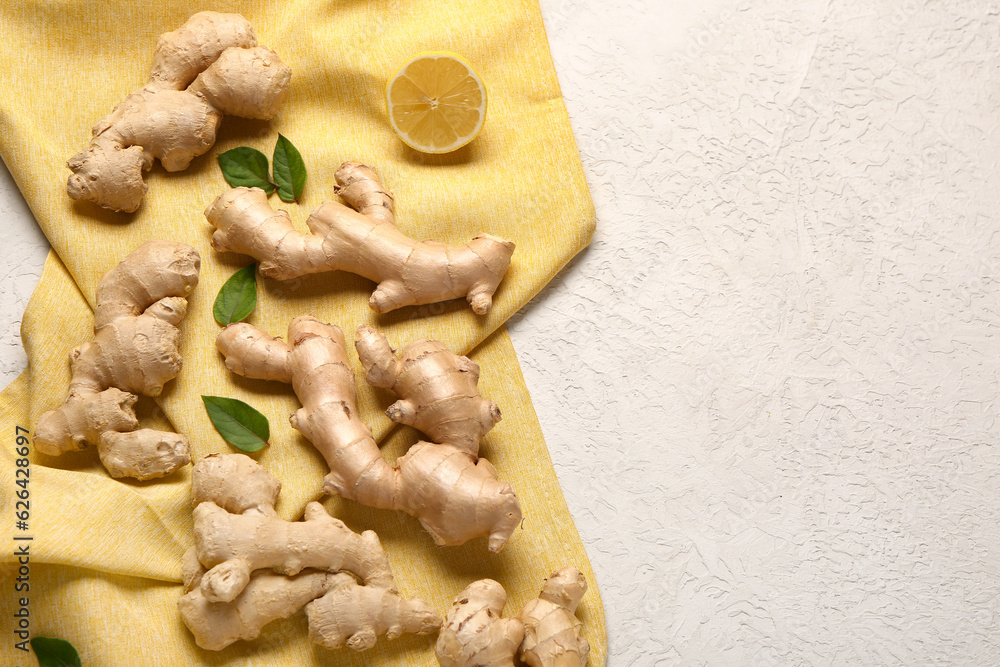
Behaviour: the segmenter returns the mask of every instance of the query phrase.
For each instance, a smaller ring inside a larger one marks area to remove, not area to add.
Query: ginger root
[[[230,370],[246,377],[290,382],[303,407],[291,416],[290,422],[322,453],[331,470],[324,480],[324,490],[373,507],[402,510],[417,518],[439,545],[459,545],[475,537],[489,535],[488,548],[493,554],[501,550],[523,517],[515,493],[509,484],[498,480],[493,465],[478,456],[479,441],[501,417],[497,406],[477,393],[479,366],[435,341],[420,340],[407,346],[398,360],[384,337],[368,326],[358,329],[357,349],[371,385],[391,388],[402,398],[387,411],[392,420],[413,425],[432,439],[416,443],[392,467],[383,457],[367,426],[358,417],[354,375],[348,364],[344,335],[337,326],[322,323],[312,316],[300,316],[289,323],[288,345],[245,323],[227,326],[216,340]]]
[[[252,640],[258,637],[265,626],[272,621],[291,616],[308,603],[326,593],[331,577],[336,576],[331,573],[311,570],[292,577],[285,576],[267,571],[255,572],[241,594],[232,603],[222,603],[210,601],[197,586],[181,598],[178,607],[183,620],[194,636],[197,644],[204,649],[216,651],[221,650],[238,640]]]
[[[435,649],[440,664],[444,667],[513,667],[515,652],[529,667],[584,667],[589,653],[589,644],[582,636],[582,623],[573,615],[587,589],[586,579],[577,568],[569,566],[556,571],[546,581],[539,596],[526,604],[517,618],[500,618],[506,602],[506,593],[498,582],[486,578],[472,583],[457,596],[439,634]]]
[[[262,275],[283,280],[314,273],[339,270],[353,272],[379,284],[368,303],[375,312],[384,313],[404,306],[428,304],[463,297],[467,298],[476,314],[487,314],[492,304],[492,297],[508,267],[514,247],[513,243],[488,234],[479,234],[469,244],[459,247],[433,241],[419,242],[407,237],[395,226],[392,197],[371,167],[347,161],[335,173],[338,193],[350,206],[327,200],[305,220],[312,233],[304,234],[295,229],[287,212],[270,209],[265,192],[255,188],[235,188],[224,193],[204,212],[208,220],[217,230],[212,237],[213,249],[247,254],[259,260]]]
[[[393,579],[387,557],[375,533],[369,530],[359,535],[331,515],[318,502],[308,503],[303,522],[287,522],[280,518],[274,508],[281,484],[249,457],[236,454],[227,456],[211,455],[199,461],[193,472],[194,528],[198,561],[209,570],[201,576],[200,587],[210,601],[231,602],[241,593],[254,569],[270,568],[282,574],[295,575],[307,567],[336,572],[347,569],[366,583],[381,588],[392,588]]]
[[[201,258],[191,246],[165,241],[148,241],[125,258],[99,281],[96,297],[95,338],[71,351],[71,378],[68,397],[60,408],[42,414],[37,423],[32,441],[40,453],[55,456],[97,444],[102,463],[113,477],[132,477],[142,480],[164,476],[190,462],[188,441],[183,435],[146,429],[137,430],[138,422],[133,409],[139,395],[158,396],[167,382],[177,376],[183,363],[179,352],[180,334],[178,326],[185,316],[188,296],[197,284]]]
[[[200,647],[217,651],[240,639],[254,639],[271,620],[288,617],[306,605],[312,640],[331,649],[345,645],[357,650],[369,649],[381,634],[393,639],[404,632],[427,634],[439,628],[442,618],[423,600],[400,598],[385,552],[373,531],[356,534],[317,503],[307,505],[304,522],[284,522],[274,510],[281,484],[245,454],[208,455],[197,463],[192,474],[192,493],[195,504],[195,548],[185,557],[184,576],[187,591],[177,604],[181,615]]]
[[[524,627],[519,619],[501,617],[507,596],[503,588],[498,582],[488,579],[484,579],[472,583],[457,596],[440,631],[435,650],[439,663],[444,667],[513,667],[515,654],[524,637]]]
[[[587,588],[587,583],[582,573],[575,567],[567,566],[552,574],[546,581],[538,598],[529,601],[521,611],[520,618],[524,626],[525,634],[520,650],[520,659],[532,667],[583,667],[586,663],[590,648],[589,643],[581,636],[582,623],[574,614]]]
[[[242,16],[207,11],[194,14],[181,28],[159,36],[149,82],[125,98],[116,108],[93,127],[91,145],[66,163],[73,173],[68,179],[67,192],[73,200],[86,200],[116,211],[136,211],[147,191],[141,172],[150,169],[156,157],[168,172],[185,170],[193,159],[211,149],[223,114],[268,120],[274,116],[287,94],[291,73],[274,52],[258,45],[252,26]]]
[[[384,589],[369,585],[359,586],[352,576],[342,573],[331,576],[326,593],[306,605],[310,639],[314,642],[329,649],[337,649],[346,645],[355,650],[364,650],[373,646],[378,636],[384,635],[391,641],[405,633],[422,635],[432,633],[440,628],[442,620],[439,614],[427,603],[420,599],[403,600],[394,590]]]

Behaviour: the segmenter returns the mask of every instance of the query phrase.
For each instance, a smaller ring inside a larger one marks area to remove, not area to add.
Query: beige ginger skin
[[[421,599],[405,600],[394,589],[386,589],[371,585],[359,586],[352,576],[342,573],[332,575],[327,584],[326,593],[306,605],[310,639],[315,643],[328,649],[337,649],[346,646],[354,650],[365,650],[375,644],[378,636],[384,635],[389,641],[406,633],[424,635],[439,630],[442,620],[440,615]]]
[[[213,249],[247,254],[259,260],[262,275],[283,280],[307,274],[339,270],[353,272],[379,284],[368,302],[373,310],[382,314],[404,306],[427,304],[465,297],[478,315],[489,312],[494,294],[508,267],[515,244],[488,234],[481,234],[464,246],[453,246],[433,241],[414,241],[395,227],[392,197],[371,167],[348,161],[335,172],[338,193],[348,206],[330,200],[320,205],[305,221],[311,233],[302,233],[295,229],[287,212],[272,210],[264,192],[256,188],[236,188],[223,193],[204,213],[216,230],[212,238]]]
[[[179,352],[180,334],[178,326],[186,314],[187,299],[199,280],[200,257],[189,245],[155,240],[143,244],[103,277],[96,288],[95,339],[72,350],[69,394],[62,406],[39,416],[32,441],[40,453],[54,456],[96,445],[105,468],[113,477],[131,477],[142,480],[165,476],[190,462],[188,441],[183,435],[140,428],[133,409],[139,395],[158,397],[167,382],[177,376],[183,363]]]
[[[157,158],[168,172],[185,170],[194,158],[207,152],[215,142],[217,128],[224,114],[260,119],[272,119],[287,95],[291,72],[270,49],[258,45],[252,26],[241,16],[207,11],[194,14],[181,28],[159,36],[149,82],[125,98],[113,111],[93,126],[91,145],[66,163],[73,173],[67,181],[67,193],[75,200],[88,200],[111,210],[133,212],[138,209],[147,189],[141,172],[150,169]]]
[[[575,567],[567,566],[552,574],[546,581],[538,598],[529,601],[521,611],[520,618],[526,632],[520,650],[520,659],[532,667],[583,667],[586,663],[590,648],[589,643],[582,636],[582,623],[574,614],[587,589],[587,584],[583,574]]]
[[[311,316],[301,316],[289,323],[289,345],[245,323],[226,326],[216,340],[230,370],[246,377],[290,382],[303,407],[291,416],[291,422],[323,455],[331,469],[324,482],[324,489],[368,506],[402,510],[417,518],[439,545],[458,545],[478,536],[489,536],[488,547],[494,554],[502,549],[521,520],[521,510],[511,485],[498,480],[493,465],[478,456],[479,441],[501,417],[497,406],[477,393],[478,366],[434,341],[421,340],[407,346],[398,359],[384,337],[369,327],[359,328],[356,345],[371,384],[392,389],[402,398],[386,412],[395,422],[411,424],[429,436],[431,441],[418,442],[392,466],[385,461],[367,426],[359,419],[353,373],[348,364],[344,335],[338,327],[323,323]]]
[[[356,650],[369,649],[382,634],[391,639],[404,633],[429,634],[440,626],[441,618],[423,599],[403,599],[396,588],[385,552],[374,532],[354,533],[317,503],[307,505],[305,521],[287,523],[273,510],[281,485],[265,469],[245,455],[210,455],[197,462],[192,475],[192,493],[195,504],[195,547],[186,554],[183,568],[186,592],[177,604],[183,620],[203,649],[220,650],[240,639],[255,639],[269,621],[289,616],[306,606],[311,640],[330,649],[348,646]]]
[[[521,521],[522,515],[515,493],[509,483],[499,481],[494,467],[489,461],[478,456],[480,441],[501,418],[501,412],[494,402],[482,397],[478,392],[479,366],[464,356],[456,355],[440,342],[420,339],[405,346],[398,357],[384,336],[371,327],[363,326],[356,331],[355,346],[370,385],[391,389],[400,398],[385,411],[393,422],[414,426],[430,439],[416,443],[396,463],[404,474],[400,483],[411,504],[410,513],[417,517],[439,545],[458,545],[475,536],[489,535],[488,548],[491,553],[499,553]],[[348,480],[337,480],[335,469],[327,481],[336,488],[343,488]]]
[[[250,458],[239,455],[224,456],[212,455],[199,460],[193,474],[198,480],[191,485],[195,503],[194,526],[197,559],[208,571],[201,576],[200,589],[210,601],[231,602],[242,592],[254,570],[266,568],[292,576],[309,567],[334,572],[345,570],[355,573],[364,583],[392,589],[392,575],[387,557],[374,531],[355,533],[339,520],[329,515],[320,503],[314,502],[306,506],[303,522],[287,522],[280,518],[274,508],[281,483],[269,484],[259,478],[272,476]]]
[[[488,579],[484,579],[472,583],[457,596],[440,630],[434,651],[442,667],[513,667],[515,655],[524,637],[524,627],[518,618],[502,618],[502,612],[506,602],[506,592],[498,582]]]
[[[328,572],[309,570],[295,576],[286,576],[264,570],[254,573],[243,592],[231,603],[211,602],[202,592],[196,578],[191,590],[180,599],[178,606],[183,621],[192,633],[198,646],[205,649],[215,651],[222,650],[236,641],[256,639],[267,624],[280,618],[286,618],[297,612],[310,602],[324,595],[328,589],[330,580],[334,575]]]
[[[501,618],[507,595],[498,582],[486,578],[472,583],[457,596],[441,630],[435,648],[439,663],[444,667],[514,667],[514,653],[519,653],[520,660],[531,667],[585,667],[589,652],[589,644],[582,636],[582,624],[574,614],[587,588],[586,579],[576,567],[568,566],[553,573],[545,582],[539,596],[526,604],[517,618]]]

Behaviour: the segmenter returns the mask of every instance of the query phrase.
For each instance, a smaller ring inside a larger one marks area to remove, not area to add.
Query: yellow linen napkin
[[[94,292],[99,277],[145,240],[156,237],[191,243],[202,256],[201,277],[182,327],[184,368],[159,399],[139,401],[143,424],[174,429],[191,437],[193,458],[232,450],[210,426],[199,396],[226,395],[248,401],[271,419],[272,444],[254,457],[284,483],[278,510],[287,519],[298,519],[306,502],[317,499],[326,464],[286,420],[299,405],[289,386],[232,377],[213,346],[218,329],[211,306],[223,281],[249,258],[212,252],[203,210],[225,187],[215,156],[240,144],[271,152],[279,131],[297,144],[310,171],[302,203],[283,205],[301,227],[309,211],[333,193],[333,170],[346,159],[374,165],[396,197],[398,226],[410,236],[463,244],[481,230],[511,239],[519,246],[488,317],[476,317],[463,301],[404,309],[379,317],[366,306],[372,283],[347,273],[332,273],[283,282],[259,279],[260,301],[249,322],[282,336],[290,318],[309,312],[350,332],[364,322],[378,327],[397,348],[418,337],[437,338],[482,365],[481,391],[499,404],[505,417],[484,440],[482,452],[518,492],[526,520],[500,555],[489,555],[484,540],[439,550],[413,518],[330,498],[324,504],[356,530],[375,529],[383,541],[404,594],[423,597],[444,613],[454,595],[473,579],[492,576],[507,587],[511,615],[538,592],[545,576],[565,564],[577,565],[592,585],[581,608],[594,665],[604,664],[607,645],[598,588],[555,476],[503,322],[529,300],[591,238],[593,211],[549,55],[536,0],[402,3],[301,0],[297,2],[49,2],[29,0],[0,7],[0,67],[9,74],[0,90],[0,152],[54,249],[21,328],[30,368],[0,396],[2,513],[0,527],[13,538],[31,536],[30,610],[32,635],[65,637],[81,650],[85,665],[209,664],[433,664],[433,636],[381,642],[368,653],[332,652],[308,644],[303,613],[273,624],[255,642],[240,642],[218,654],[198,649],[176,613],[181,553],[192,544],[189,468],[163,480],[141,483],[111,480],[90,451],[52,458],[31,454],[29,529],[16,529],[18,478],[17,427],[31,430],[40,413],[61,403],[69,386],[68,351],[92,337]],[[116,214],[67,198],[65,160],[87,145],[91,126],[146,80],[156,38],[202,9],[240,12],[254,24],[260,43],[274,49],[293,71],[291,94],[274,122],[224,118],[216,146],[184,172],[168,174],[158,165],[145,177],[150,190],[137,214]],[[433,48],[460,52],[479,70],[490,93],[490,110],[481,136],[457,153],[437,157],[418,154],[399,142],[385,119],[382,97],[387,77],[413,53]],[[413,429],[395,428],[383,414],[388,398],[369,389],[359,375],[360,410],[391,460],[418,438]],[[10,620],[20,607],[9,568],[0,613]],[[17,636],[9,635],[0,652],[16,664],[35,664],[13,647]],[[11,541],[0,562],[15,563],[14,550],[28,541]]]

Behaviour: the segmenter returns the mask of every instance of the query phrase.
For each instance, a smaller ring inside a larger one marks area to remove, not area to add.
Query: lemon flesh
[[[444,153],[456,150],[470,142],[481,129],[486,113],[486,92],[480,78],[459,55],[446,53],[428,53],[417,55],[403,65],[386,86],[389,115],[393,128],[405,143],[418,151],[430,153]]]

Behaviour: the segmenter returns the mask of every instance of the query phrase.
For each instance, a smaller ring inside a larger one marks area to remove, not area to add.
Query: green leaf
[[[213,312],[215,320],[223,326],[246,319],[255,310],[257,299],[257,291],[255,277],[255,264],[251,264],[234,273],[224,284],[220,290],[214,303]]]
[[[273,155],[273,173],[274,181],[277,186],[279,198],[286,202],[296,201],[301,197],[307,177],[306,170],[301,154],[287,138],[280,134]]]
[[[269,444],[269,423],[266,417],[254,408],[239,400],[230,398],[202,395],[208,415],[216,429],[228,443],[245,452],[254,452]]]
[[[40,667],[82,667],[80,656],[74,647],[67,641],[55,638],[39,637],[33,637],[29,642],[38,659]]]
[[[257,187],[263,189],[267,194],[271,194],[276,187],[268,180],[268,160],[266,155],[254,148],[243,146],[226,151],[217,157],[225,179],[233,187]]]

